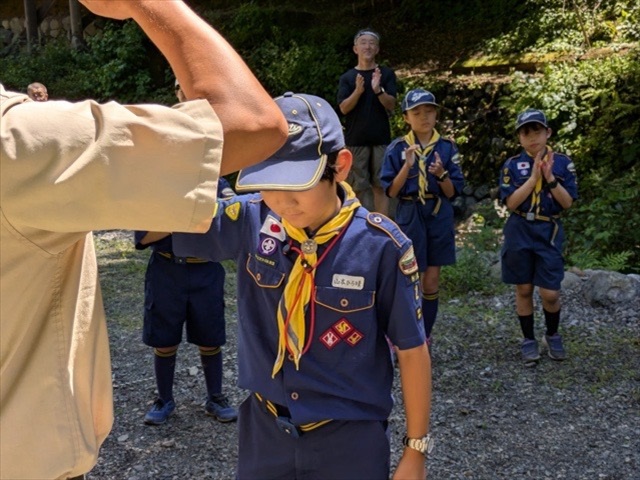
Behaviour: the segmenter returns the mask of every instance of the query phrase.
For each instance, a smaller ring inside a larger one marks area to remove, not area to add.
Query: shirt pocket
[[[282,286],[285,274],[274,267],[257,260],[253,255],[249,255],[246,264],[246,269],[248,273],[253,279],[258,287],[275,289]]]
[[[375,291],[359,290],[353,290],[330,287],[318,287],[316,291],[316,304],[322,307],[322,322],[329,325],[346,317],[358,328],[368,328],[375,319]]]

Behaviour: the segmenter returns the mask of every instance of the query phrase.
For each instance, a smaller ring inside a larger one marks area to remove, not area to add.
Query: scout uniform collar
[[[287,352],[293,356],[293,360],[298,370],[301,356],[308,350],[311,344],[315,322],[315,271],[346,230],[352,218],[360,203],[352,189],[345,181],[338,186],[346,192],[346,198],[337,215],[324,225],[310,239],[304,230],[293,226],[283,218],[282,223],[289,237],[299,242],[301,248],[294,247],[290,248],[298,254],[290,273],[278,306],[277,317],[279,335],[277,355],[272,372],[273,378],[283,366],[285,356]],[[310,332],[306,340],[306,328],[305,316],[306,306],[311,303],[310,316]],[[318,260],[317,246],[331,242]]]

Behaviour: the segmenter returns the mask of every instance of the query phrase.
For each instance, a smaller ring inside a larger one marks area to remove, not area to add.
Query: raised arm
[[[285,142],[288,129],[282,113],[238,54],[224,38],[180,0],[79,0],[90,10],[98,15],[118,19],[131,18],[136,21],[167,59],[188,99],[207,99],[213,107],[223,126],[224,142],[221,174],[227,174],[263,160],[276,151]]]

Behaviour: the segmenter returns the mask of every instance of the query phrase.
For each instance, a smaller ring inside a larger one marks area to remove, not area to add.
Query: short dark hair
[[[320,181],[326,180],[332,183],[335,181],[335,177],[337,173],[337,167],[336,167],[339,151],[335,151],[327,154],[327,163],[326,165]]]
[[[537,131],[544,130],[548,130],[548,128],[541,124],[536,122],[532,122],[522,125],[516,132],[518,136],[522,131],[526,134],[530,131],[539,132]]]

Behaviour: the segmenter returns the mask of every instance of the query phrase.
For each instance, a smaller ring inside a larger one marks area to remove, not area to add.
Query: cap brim
[[[425,102],[420,102],[415,104],[410,107],[412,108],[408,108],[405,110],[402,111],[405,112],[415,108],[421,105],[432,105],[438,108],[440,108],[440,105],[434,102],[424,101]]]
[[[236,190],[240,192],[267,190],[296,191],[304,191],[314,187],[321,179],[327,163],[327,156],[323,154],[320,158],[307,160],[299,160],[271,158],[240,171],[236,183]]]
[[[547,124],[544,123],[538,120],[529,120],[531,121],[526,121],[518,125],[516,125],[516,131],[525,126],[525,125],[532,124],[536,123],[541,125],[545,128],[548,128]]]

